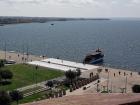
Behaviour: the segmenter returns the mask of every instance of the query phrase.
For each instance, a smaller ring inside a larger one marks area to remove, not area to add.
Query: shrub
[[[7,93],[6,91],[0,91],[0,105],[11,105],[11,101],[10,97]]]
[[[52,88],[54,86],[53,81],[49,81],[46,83],[46,87],[47,86]]]
[[[9,93],[11,97],[12,100],[17,102],[18,105],[19,100],[23,99],[23,95],[22,92],[15,90],[13,91],[12,91]]]
[[[77,75],[75,71],[69,70],[65,72],[65,75],[68,80],[70,80],[70,81],[72,85],[73,80],[75,79]]]
[[[105,72],[108,72],[108,69],[105,69]]]
[[[86,90],[86,87],[83,87],[83,90]]]
[[[103,91],[100,93],[108,93],[108,91]]]
[[[4,60],[0,60],[0,68],[4,67],[5,61]]]
[[[140,85],[135,85],[132,87],[132,91],[135,93],[140,93]]]
[[[80,77],[81,73],[81,72],[80,68],[77,68],[76,71],[76,76],[79,77]]]
[[[96,70],[98,71],[96,72],[101,73],[102,71],[102,69],[100,68]]]
[[[1,78],[6,80],[7,79],[12,79],[13,75],[13,73],[9,70],[1,70],[0,73]]]

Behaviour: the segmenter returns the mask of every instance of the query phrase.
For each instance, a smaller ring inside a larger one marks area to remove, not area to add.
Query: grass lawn
[[[35,101],[39,101],[39,98],[41,100],[46,99],[46,98],[45,94],[48,92],[40,92],[42,93],[37,93],[33,95],[26,97],[19,101],[19,103],[26,103]]]
[[[36,71],[35,66],[24,64],[18,64],[14,65],[11,65],[3,67],[12,71],[14,76],[13,75],[12,83],[8,85],[2,86],[1,84],[0,89],[1,90],[11,90],[22,87],[33,84],[37,82],[39,82],[47,80],[54,78],[59,77],[64,75],[64,72],[56,70],[49,69],[41,67],[39,67]]]
[[[46,94],[50,92],[48,91],[42,91],[44,92],[37,93],[27,97],[25,97],[21,100],[19,102],[20,104],[25,103],[36,101],[38,101],[42,100],[47,99],[47,98]],[[62,86],[57,88],[63,88],[67,90],[68,88],[69,90],[69,88],[65,86]],[[14,105],[14,103],[12,104]]]

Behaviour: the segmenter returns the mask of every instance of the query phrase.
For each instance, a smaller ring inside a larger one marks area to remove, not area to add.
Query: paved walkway
[[[97,86],[97,81],[100,80],[100,83],[102,83],[106,81],[108,79],[101,78],[99,79],[90,83],[86,85],[81,87],[82,88],[77,89],[72,92],[71,93],[68,89],[67,92],[66,96],[73,95],[81,95],[85,93],[85,91],[88,91],[88,89],[95,88],[95,91]],[[83,90],[83,87],[86,87],[86,90]]]
[[[69,61],[63,60],[61,59],[49,58],[44,60],[38,61],[28,62],[28,64],[37,65],[44,67],[55,69],[62,70],[63,71],[67,71],[71,69],[71,70],[75,70],[76,68],[80,68],[82,72],[86,72],[88,70],[93,70],[99,68],[99,66],[92,65],[80,63]]]

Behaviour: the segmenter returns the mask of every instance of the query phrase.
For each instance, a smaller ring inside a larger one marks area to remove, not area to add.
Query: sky
[[[133,17],[140,18],[140,0],[0,0],[0,16],[26,16],[35,17],[33,16],[40,17],[91,17],[115,17]]]

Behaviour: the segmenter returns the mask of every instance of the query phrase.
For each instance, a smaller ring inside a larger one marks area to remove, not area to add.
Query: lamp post
[[[6,46],[6,42],[5,40],[4,46],[5,56],[5,61],[6,59],[6,48],[7,50]]]
[[[36,88],[37,86],[37,72],[38,66],[37,64],[35,68],[36,70],[35,78]]]
[[[97,83],[97,92],[101,91],[99,90],[99,86],[100,80],[98,80]]]
[[[108,72],[107,83],[107,92],[109,92],[109,70]]]
[[[23,53],[23,55],[22,60],[24,64],[24,44],[23,43],[23,47],[22,45],[23,49],[22,47]]]
[[[126,74],[125,83],[125,93],[127,93],[127,75],[129,74]]]
[[[111,94],[112,92],[112,80],[111,82]]]
[[[27,63],[29,59],[29,48],[27,44],[27,53],[26,51],[27,59]]]

